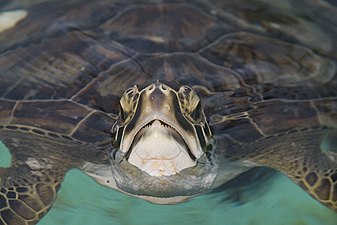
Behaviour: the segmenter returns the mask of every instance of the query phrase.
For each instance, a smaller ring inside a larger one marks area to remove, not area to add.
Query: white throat
[[[174,129],[161,123],[159,120],[155,120],[152,124],[143,128],[139,132],[140,137],[136,144],[132,147],[128,162],[133,165],[152,176],[168,176],[176,174],[186,168],[196,166],[196,161],[192,160],[189,155],[187,147],[181,138],[180,144],[172,135],[179,135]]]

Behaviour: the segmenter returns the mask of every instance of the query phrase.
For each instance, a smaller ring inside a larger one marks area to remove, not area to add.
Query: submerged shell
[[[217,113],[221,116],[243,112],[255,108],[254,103],[264,106],[250,112],[250,117],[259,123],[259,116],[262,112],[271,118],[284,119],[272,113],[283,109],[287,104],[285,100],[315,99],[324,97],[335,96],[337,83],[336,72],[336,15],[333,7],[318,4],[312,7],[313,1],[270,3],[263,1],[240,2],[236,1],[213,1],[183,2],[111,1],[104,0],[97,2],[74,0],[56,3],[48,1],[33,4],[28,2],[23,4],[16,1],[2,4],[3,10],[10,11],[19,8],[27,13],[26,17],[19,21],[15,27],[0,32],[0,61],[2,82],[0,82],[1,120],[17,124],[30,126],[36,124],[40,127],[51,131],[73,136],[86,141],[101,135],[95,131],[106,132],[105,121],[110,119],[106,113],[117,114],[119,98],[124,90],[131,86],[153,80],[172,80],[195,87],[199,95],[221,91],[226,99],[226,106],[216,105],[217,97],[204,103],[208,118]],[[257,130],[252,127],[244,137],[252,139]],[[260,125],[264,133],[276,133],[278,128],[264,128]],[[280,99],[281,104],[268,104],[269,99]],[[302,112],[300,118],[304,118],[311,110]],[[213,116],[210,122],[216,124],[217,116]]]

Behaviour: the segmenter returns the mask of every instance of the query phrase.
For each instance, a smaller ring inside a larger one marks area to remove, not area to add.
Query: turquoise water
[[[270,188],[260,197],[254,199],[243,205],[237,205],[221,202],[221,196],[217,195],[204,195],[195,198],[188,202],[175,205],[155,205],[139,199],[127,196],[111,189],[102,186],[97,184],[90,178],[78,170],[72,170],[66,176],[62,188],[59,193],[57,200],[50,212],[43,218],[39,224],[44,225],[64,224],[75,225],[153,225],[161,224],[162,225],[186,225],[191,224],[196,225],[201,224],[216,225],[220,224],[233,225],[336,225],[337,218],[337,214],[322,206],[311,198],[296,185],[291,182],[284,176],[279,176],[275,182],[270,182]],[[9,156],[4,146],[0,146],[0,166],[9,165]]]

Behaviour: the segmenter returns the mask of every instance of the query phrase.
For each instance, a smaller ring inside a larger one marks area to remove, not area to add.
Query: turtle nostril
[[[166,89],[168,88],[164,85],[160,85],[160,88],[164,91],[168,90]]]
[[[149,91],[153,90],[154,86],[153,84],[151,85],[150,85],[148,89]]]

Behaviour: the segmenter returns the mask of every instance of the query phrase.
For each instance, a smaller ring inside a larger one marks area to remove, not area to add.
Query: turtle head
[[[120,189],[133,195],[151,196],[160,198],[187,195],[193,195],[203,191],[211,186],[215,175],[211,172],[215,169],[212,154],[212,137],[210,128],[208,124],[199,98],[193,89],[187,86],[165,81],[158,81],[148,85],[132,87],[125,91],[120,101],[120,114],[112,129],[114,150],[110,154],[114,179]]]

